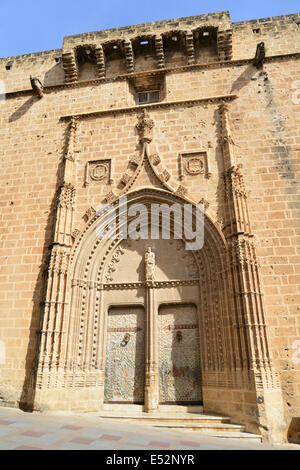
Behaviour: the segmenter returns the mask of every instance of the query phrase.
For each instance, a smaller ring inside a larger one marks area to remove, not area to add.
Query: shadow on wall
[[[65,75],[63,67],[62,62],[58,62],[60,63],[57,63],[50,69],[45,73],[43,82],[43,86],[46,87],[57,85],[60,85],[65,83]]]
[[[38,101],[39,101],[39,97],[35,95],[33,96],[32,96],[19,108],[9,117],[9,122],[13,122],[19,119],[24,115],[25,115],[28,110]]]
[[[288,436],[287,434],[288,442],[291,443],[300,444],[300,417],[294,417],[293,419],[292,417],[288,430]]]
[[[230,93],[236,92],[243,88],[252,78],[257,72],[257,69],[251,64],[248,65],[248,66],[240,76],[233,82],[232,87]]]

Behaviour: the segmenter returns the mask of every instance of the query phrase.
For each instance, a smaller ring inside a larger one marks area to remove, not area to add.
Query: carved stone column
[[[146,412],[150,412],[158,408],[159,400],[158,362],[158,334],[157,313],[155,310],[154,287],[153,289],[155,260],[154,254],[149,247],[145,256],[145,271],[147,283],[146,300],[146,348],[145,352],[146,360],[145,383],[145,405],[144,407]]]
[[[159,402],[158,359],[158,334],[157,315],[155,310],[154,295],[154,288],[148,285],[146,296],[146,361],[145,384],[145,411],[150,412],[154,410],[157,410]]]
[[[43,317],[41,323],[41,336],[40,347],[37,370],[37,386],[42,389],[53,386],[57,386],[63,379],[65,362],[64,345],[64,330],[65,314],[67,302],[67,291],[69,258],[72,242],[71,238],[74,206],[75,198],[75,191],[73,171],[74,159],[74,143],[76,127],[76,120],[72,119],[69,125],[69,130],[67,150],[65,155],[63,180],[58,192],[57,201],[55,230],[53,242],[50,248],[50,259],[48,269],[47,286]]]
[[[256,407],[257,425],[264,434],[266,428],[272,430],[266,434],[268,439],[272,438],[271,433],[278,439],[283,421],[282,416],[282,401],[278,377],[273,367],[265,316],[265,311],[260,276],[260,267],[257,259],[255,241],[250,225],[247,201],[248,195],[245,187],[242,166],[235,163],[234,154],[234,145],[229,124],[228,105],[222,104],[219,109],[221,120],[221,143],[224,166],[225,202],[225,217],[224,234],[228,244],[229,260],[229,269],[232,286],[234,311],[232,320],[235,331],[233,354],[242,356],[240,363],[241,369],[235,372],[241,376],[243,387],[252,391],[256,397]]]

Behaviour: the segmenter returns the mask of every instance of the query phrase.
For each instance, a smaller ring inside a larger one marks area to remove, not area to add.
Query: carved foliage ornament
[[[109,264],[108,265],[107,272],[105,276],[105,279],[107,283],[113,281],[113,277],[112,276],[113,274],[116,270],[116,265],[120,260],[120,256],[122,256],[125,252],[125,250],[120,247],[118,247],[113,255]]]
[[[90,220],[91,219],[95,216],[96,212],[96,211],[93,207],[89,207],[91,208],[88,208],[85,214],[85,216],[84,216],[86,221]]]

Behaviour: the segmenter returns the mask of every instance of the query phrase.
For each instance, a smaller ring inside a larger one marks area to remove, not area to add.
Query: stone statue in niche
[[[146,281],[152,281],[154,280],[155,260],[155,254],[156,253],[152,252],[151,247],[148,247],[146,252],[145,255],[145,273]]]

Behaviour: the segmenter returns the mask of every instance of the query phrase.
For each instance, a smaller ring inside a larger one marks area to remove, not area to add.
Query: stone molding
[[[61,116],[60,120],[68,120],[72,118],[82,119],[86,118],[95,117],[103,115],[114,114],[120,114],[130,112],[140,112],[144,109],[150,110],[153,109],[163,109],[168,107],[185,106],[195,106],[203,104],[212,103],[229,102],[237,98],[238,95],[230,94],[228,95],[224,95],[201,98],[185,100],[168,101],[136,106],[120,108],[115,108],[93,111],[86,113],[82,113],[71,115],[65,115]]]

